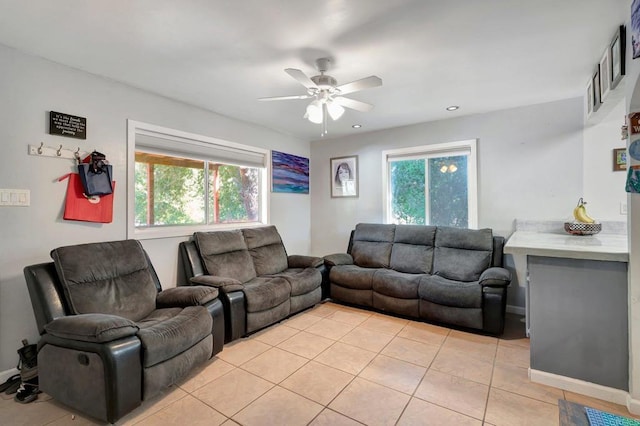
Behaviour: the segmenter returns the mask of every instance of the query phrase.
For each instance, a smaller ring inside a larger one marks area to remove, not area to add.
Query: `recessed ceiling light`
[[[362,127],[363,126],[359,124],[355,124],[351,126],[353,127],[351,128],[358,129]]]
[[[446,107],[446,110],[449,111],[454,111],[459,109],[460,107],[456,105],[454,105]]]

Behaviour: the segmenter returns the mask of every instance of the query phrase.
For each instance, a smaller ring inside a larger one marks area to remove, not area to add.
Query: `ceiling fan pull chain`
[[[323,112],[322,121],[322,132],[321,136],[325,136],[328,132],[327,127],[327,107],[326,103],[323,103],[322,105],[323,109],[322,114]]]

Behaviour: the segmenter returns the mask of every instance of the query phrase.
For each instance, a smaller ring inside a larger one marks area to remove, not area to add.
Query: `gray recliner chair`
[[[113,423],[151,397],[183,378],[197,365],[207,360],[222,349],[224,338],[224,313],[216,288],[200,286],[171,288],[163,291],[155,271],[147,255],[138,241],[129,240],[60,247],[50,253],[55,262],[26,266],[24,272],[41,339],[38,344],[39,387],[58,401],[92,417]]]

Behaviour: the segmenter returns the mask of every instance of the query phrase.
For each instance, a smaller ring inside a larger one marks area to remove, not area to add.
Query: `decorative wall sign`
[[[86,118],[62,113],[53,111],[50,111],[49,134],[58,135],[81,139],[86,139]]]
[[[628,150],[629,154],[634,160],[639,161],[640,161],[640,139],[638,139],[630,143]]]
[[[629,113],[628,116],[628,131],[629,129],[631,135],[634,135],[640,133],[640,113]]]
[[[309,194],[309,159],[276,151],[272,151],[272,192],[296,193]]]

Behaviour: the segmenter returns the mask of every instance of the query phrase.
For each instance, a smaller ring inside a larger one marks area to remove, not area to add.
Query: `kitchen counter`
[[[527,334],[530,338],[530,379],[535,382],[578,391],[587,394],[605,389],[607,393],[625,393],[628,389],[628,367],[627,266],[629,257],[627,233],[601,233],[590,236],[572,235],[555,230],[542,232],[518,229],[510,237],[504,247],[504,253],[512,255],[519,283],[526,287],[525,309]]]
[[[601,233],[590,236],[584,236],[554,233],[523,231],[515,231],[508,240],[504,247],[505,254],[556,257],[578,259],[597,260],[623,262],[628,262],[629,254],[626,234],[615,234]]]

